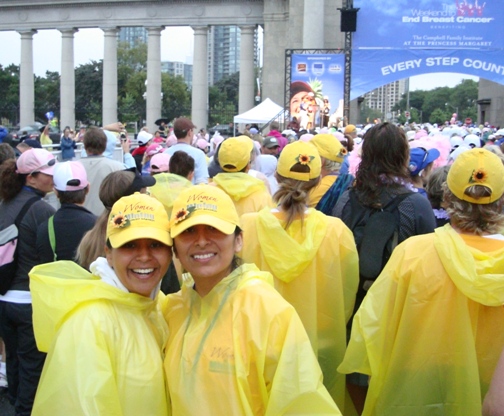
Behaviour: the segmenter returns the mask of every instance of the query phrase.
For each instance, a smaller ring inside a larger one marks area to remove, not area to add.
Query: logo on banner
[[[337,64],[331,64],[329,67],[329,72],[334,73],[341,73],[343,68],[342,67],[341,65]]]
[[[299,73],[306,73],[307,71],[307,64],[305,63],[297,63],[296,66],[296,71]]]
[[[312,64],[312,70],[313,74],[321,76],[325,71],[325,67],[324,64],[319,62],[316,62]]]
[[[468,23],[489,23],[493,21],[494,17],[483,17],[485,7],[486,3],[479,5],[477,0],[473,3],[471,3],[466,0],[462,2],[455,0],[455,5],[443,4],[441,9],[436,10],[410,9],[410,15],[402,16],[402,23],[432,23],[445,24]]]

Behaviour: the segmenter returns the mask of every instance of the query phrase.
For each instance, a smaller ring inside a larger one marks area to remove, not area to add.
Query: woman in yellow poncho
[[[352,313],[358,282],[358,257],[352,233],[339,219],[327,216],[306,206],[309,192],[318,184],[321,170],[321,159],[317,150],[312,144],[299,141],[286,146],[280,156],[277,168],[277,179],[280,187],[273,199],[279,204],[277,209],[264,209],[259,212],[242,216],[242,223],[245,237],[242,254],[244,261],[254,263],[262,270],[270,271],[274,276],[276,288],[285,299],[295,307],[306,329],[324,375],[324,384],[341,410],[345,405],[345,377],[336,371],[344,356],[346,345],[346,325]],[[336,156],[342,147],[337,143],[333,152]],[[328,140],[329,146],[338,140],[331,136],[334,142]]]
[[[37,266],[30,273],[30,287],[33,299],[33,325],[38,348],[48,353],[36,395],[32,415],[36,416],[119,415],[169,415],[162,363],[162,349],[167,337],[166,324],[156,304],[160,282],[171,260],[171,241],[168,230],[169,224],[167,214],[160,202],[146,195],[137,193],[118,200],[112,208],[107,227],[106,259],[101,257],[91,264],[91,274],[72,262],[63,261]]]
[[[504,224],[503,206],[504,180],[504,167],[497,156],[484,149],[473,149],[460,155],[450,169],[445,187],[444,198],[451,222],[433,233],[409,238],[395,249],[384,270],[369,290],[353,321],[351,339],[343,362],[338,369],[343,373],[360,372],[371,376],[363,415],[409,416],[434,415],[452,416],[481,415],[482,403],[504,343],[504,240],[501,234]]]
[[[174,252],[187,272],[180,293],[168,295],[163,311],[171,333],[166,347],[165,370],[173,414],[177,416],[202,415],[327,415],[340,415],[339,411],[322,383],[322,375],[305,331],[295,310],[273,288],[271,274],[259,271],[253,264],[239,264],[236,254],[241,248],[243,240],[238,215],[230,197],[218,188],[206,185],[198,185],[181,192],[173,205],[171,234],[174,240]]]
[[[262,180],[252,176],[248,173],[250,169],[252,153],[254,147],[253,142],[249,137],[245,136],[231,137],[222,142],[219,149],[219,164],[224,171],[213,177],[213,184],[221,189],[232,198],[239,216],[245,213],[256,212],[265,207],[273,207],[271,196],[265,184]]]

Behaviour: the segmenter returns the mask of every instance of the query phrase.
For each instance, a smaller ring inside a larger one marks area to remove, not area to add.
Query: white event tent
[[[266,98],[263,102],[249,110],[241,114],[234,116],[233,120],[235,124],[238,123],[248,124],[253,123],[264,124],[268,123],[277,117],[284,112],[284,108],[281,106],[275,103],[270,99]]]

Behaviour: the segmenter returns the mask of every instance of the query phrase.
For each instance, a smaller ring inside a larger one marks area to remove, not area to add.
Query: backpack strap
[[[350,211],[352,215],[350,224],[348,225],[349,229],[353,232],[357,225],[363,221],[365,223],[375,210],[373,208],[367,207],[361,204],[358,200],[356,193],[355,188],[350,188],[349,193]]]
[[[54,257],[54,261],[57,261],[56,248],[56,242],[54,226],[54,215],[52,215],[48,220],[48,232],[50,244]]]
[[[331,215],[331,213],[336,203],[340,196],[345,190],[349,188],[354,179],[353,175],[349,174],[343,174],[338,176],[336,180],[326,192],[322,197],[316,206],[315,209],[322,212],[327,215]]]
[[[18,229],[22,221],[25,215],[33,203],[41,199],[37,196],[28,200],[23,206],[21,210],[16,217],[14,223],[15,224]]]

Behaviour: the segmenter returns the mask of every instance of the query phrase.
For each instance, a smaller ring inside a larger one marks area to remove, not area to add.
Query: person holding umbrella
[[[167,124],[169,123],[168,119],[166,118],[161,118],[157,120],[156,119],[155,123],[158,127],[158,131],[160,131],[162,137],[165,139],[167,138],[168,128]]]

